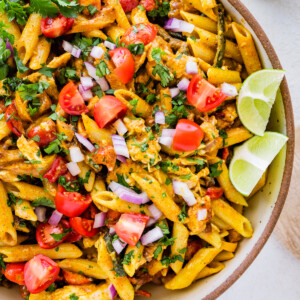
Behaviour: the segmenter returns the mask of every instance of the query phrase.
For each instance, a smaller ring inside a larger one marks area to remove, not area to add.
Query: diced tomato
[[[27,135],[29,139],[31,139],[36,136],[38,136],[39,137],[37,142],[40,147],[46,146],[58,137],[55,135],[56,131],[56,125],[51,119],[47,119],[37,126],[34,127],[30,129]]]
[[[65,270],[62,270],[63,274],[63,276],[66,282],[70,285],[81,285],[90,284],[92,281],[92,279],[86,277],[86,276],[73,272]]]
[[[114,169],[116,162],[116,158],[117,156],[113,147],[111,146],[107,146],[102,148],[97,149],[97,151],[92,154],[92,159],[95,164],[101,164],[106,165],[109,171],[111,171]]]
[[[121,216],[115,227],[116,232],[121,239],[128,243],[128,244],[133,246],[136,245],[140,238],[142,234],[149,219],[149,216],[147,216],[137,213],[125,213],[121,215]]]
[[[82,235],[79,234],[73,230],[73,231],[70,232],[67,236],[64,242],[67,243],[74,243],[80,240],[81,238],[82,240]]]
[[[25,133],[24,130],[22,122],[20,119],[16,108],[14,102],[8,106],[5,113],[5,120],[8,126],[14,134],[20,137]]]
[[[157,9],[158,5],[157,5],[155,0],[141,0],[140,4],[145,8],[145,10],[149,12],[155,9]]]
[[[79,217],[73,217],[75,218],[70,218],[70,224],[73,229],[74,230],[79,234],[86,237],[92,237],[96,235],[99,231],[99,228],[93,228],[94,222],[94,220],[91,220]]]
[[[222,198],[223,192],[224,192],[222,188],[218,187],[209,187],[206,192],[206,195],[210,197],[211,200],[216,200],[220,198],[221,196]]]
[[[134,61],[133,57],[131,53],[127,48],[123,47],[119,47],[115,49],[108,52],[113,62],[116,67],[114,71],[122,83],[125,84],[129,82],[132,78],[135,70]]]
[[[229,150],[227,147],[223,149],[222,154],[222,159],[226,161],[230,153],[229,154]]]
[[[125,12],[129,12],[133,10],[133,9],[139,5],[139,1],[137,0],[120,0],[120,3],[124,11]]]
[[[25,263],[8,263],[10,264],[6,264],[6,268],[3,274],[9,280],[20,285],[24,285],[25,284],[24,277],[24,271]]]
[[[192,121],[185,119],[181,119],[177,124],[175,134],[173,141],[173,149],[177,151],[192,151],[197,149],[200,145],[204,135],[202,128],[199,125]]]
[[[43,178],[47,179],[52,183],[56,182],[61,175],[65,174],[68,170],[67,168],[65,159],[61,156],[57,156],[54,161],[51,167],[46,173]]]
[[[55,226],[51,225],[48,223],[39,223],[36,230],[36,239],[40,247],[44,249],[51,249],[57,247],[57,246],[65,241],[69,233],[65,231],[70,228],[68,221],[64,220],[62,220],[59,224]],[[62,238],[58,240],[53,237],[56,235],[62,235]]]
[[[209,111],[221,105],[223,101],[228,97],[214,86],[202,77],[196,74],[192,79],[189,85],[187,93],[187,97],[188,101],[200,111],[205,112]]]
[[[42,32],[46,37],[51,38],[55,38],[63,35],[70,30],[73,25],[74,21],[74,19],[70,18],[66,18],[66,17],[60,14],[60,15],[54,18],[43,18],[41,22],[41,28]]]
[[[89,207],[85,210],[81,216],[83,218],[89,219],[93,219],[93,220],[95,219],[95,215],[99,213],[99,211],[97,207],[96,207],[94,203],[91,203]]]
[[[127,112],[127,108],[125,104],[124,104],[114,96],[108,96],[101,97],[100,101],[96,102],[95,106],[94,107],[94,117],[97,124],[100,128],[103,128],[118,118],[119,118],[123,117],[126,113]]]
[[[106,213],[106,218],[108,226],[112,226],[116,224],[118,221],[121,215],[121,213],[117,211],[112,210],[108,210],[107,215]]]
[[[67,192],[64,188],[64,187],[59,185],[57,191],[55,198],[55,204],[57,211],[69,217],[76,217],[83,213],[88,207],[91,203],[92,199],[90,195],[84,196],[77,192]]]
[[[43,291],[49,287],[57,278],[60,270],[59,266],[51,259],[41,254],[35,256],[25,264],[24,273],[25,284],[30,293],[35,294],[39,293]]]
[[[153,41],[157,34],[157,30],[156,26],[150,23],[146,23],[146,24],[141,23],[131,27],[126,31],[121,39],[121,44],[123,41],[126,45],[140,43],[144,43],[144,45],[146,45]]]
[[[67,113],[71,115],[81,115],[82,113],[86,113],[88,112],[88,108],[86,106],[84,101],[75,84],[71,81],[66,85],[64,86],[59,95],[59,103],[63,110]]]

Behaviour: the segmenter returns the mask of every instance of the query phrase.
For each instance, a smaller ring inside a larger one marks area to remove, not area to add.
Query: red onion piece
[[[103,76],[102,78],[96,79],[96,81],[99,85],[101,89],[101,90],[105,92],[106,91],[110,89],[108,88],[110,88],[108,83],[107,81]]]
[[[95,218],[93,228],[99,228],[105,225],[105,224],[106,213],[105,212],[101,212],[97,214],[96,213]]]
[[[190,81],[186,78],[183,78],[177,85],[180,90],[183,91],[187,91],[189,86]]]
[[[113,226],[109,228],[109,235],[113,235],[116,234],[115,227]]]
[[[161,111],[157,111],[155,114],[155,123],[163,125],[164,123],[165,125],[165,116],[163,112]]]
[[[145,193],[147,192],[143,192],[140,194],[139,195],[143,198],[142,203],[143,204],[150,202],[150,200],[147,194]]]
[[[164,214],[154,205],[156,204],[151,204],[153,205],[148,206],[148,208],[151,214],[155,220],[157,220]]]
[[[62,44],[63,49],[67,52],[72,53],[73,48],[72,44],[71,44],[68,42],[64,40]]]
[[[76,176],[79,174],[80,174],[81,171],[76,162],[70,162],[66,164],[69,171],[70,171],[71,175]]]
[[[159,137],[158,140],[159,143],[166,146],[166,147],[171,148],[171,147],[173,143],[173,137]]]
[[[94,86],[94,84],[91,78],[89,77],[80,77],[80,79],[82,86],[85,92],[86,91],[90,89]]]
[[[35,213],[37,217],[37,220],[40,222],[44,222],[46,217],[45,218],[46,214],[46,207],[40,206],[39,206],[35,208]]]
[[[105,42],[104,40],[104,46],[109,49],[112,50],[116,48],[116,45],[113,43],[106,40]]]
[[[96,69],[92,64],[88,62],[84,62],[85,65],[89,75],[96,80],[100,78],[96,75]]]
[[[173,98],[177,96],[180,92],[179,88],[171,88],[170,91],[171,97]]]
[[[53,226],[57,226],[59,223],[63,215],[64,214],[62,214],[56,210],[54,210],[51,216],[48,221],[49,224]]]
[[[113,241],[112,244],[113,247],[117,253],[118,254],[120,254],[124,249],[126,247],[127,243],[119,241],[121,240],[119,239],[117,239]]]
[[[155,228],[149,231],[141,237],[141,242],[143,245],[147,245],[156,241],[162,238],[164,235],[160,227],[155,227]]]
[[[187,184],[183,182],[173,180],[173,185],[174,193],[181,196],[188,205],[188,206],[192,206],[196,204],[197,202],[194,195],[190,189],[189,189]]]
[[[91,57],[96,58],[94,59],[99,59],[103,56],[104,52],[104,51],[101,47],[95,46],[92,49],[91,54],[90,52]]]
[[[82,83],[81,85],[80,83],[78,88],[81,95],[83,99],[84,100],[86,101],[91,99],[92,97],[93,99],[93,95],[91,90],[84,90],[83,85],[82,87]]]
[[[77,57],[75,58],[79,58],[81,53],[81,49],[76,46],[73,46],[72,53],[71,51],[72,56]]]
[[[108,288],[109,295],[111,300],[113,300],[117,294],[117,292],[113,284],[110,284]]]
[[[238,94],[236,87],[227,83],[223,83],[221,87],[221,92],[228,96],[229,97],[236,97]]]
[[[78,141],[84,146],[91,152],[94,152],[96,149],[92,143],[87,139],[78,133],[75,133],[75,135]]]
[[[121,119],[118,119],[114,124],[114,126],[116,129],[119,135],[123,136],[128,130],[127,128]]]
[[[124,200],[131,203],[141,205],[143,201],[143,199],[139,194],[135,194],[129,193],[125,191],[123,192],[121,192],[119,197],[123,200]]]
[[[121,155],[127,158],[130,158],[129,152],[124,138],[122,136],[116,135],[111,135],[114,148],[115,151],[117,155]]]
[[[197,219],[198,221],[202,221],[206,219],[207,217],[207,209],[200,209],[197,213]]]
[[[186,73],[189,74],[198,74],[198,67],[196,62],[192,61],[187,61],[186,66]]]
[[[72,163],[73,162],[80,162],[84,160],[84,157],[79,147],[75,147],[73,146],[69,148],[70,155]]]
[[[195,27],[195,25],[189,23],[182,20],[181,20],[174,18],[170,18],[165,24],[164,28],[168,30],[171,30],[175,32],[185,32],[192,33]]]
[[[127,163],[127,161],[125,157],[120,155],[117,155],[117,159],[122,162],[125,163]]]
[[[151,226],[156,223],[156,220],[153,218],[149,218],[148,223],[147,221],[146,228],[147,228]]]
[[[161,137],[172,137],[172,139],[175,135],[176,130],[174,129],[163,129],[162,132]]]

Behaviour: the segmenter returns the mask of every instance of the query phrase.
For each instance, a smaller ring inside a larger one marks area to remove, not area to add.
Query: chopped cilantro
[[[56,208],[54,202],[52,200],[45,197],[41,197],[31,202],[31,205],[34,207],[40,206],[44,206],[49,207],[54,209]]]
[[[179,221],[183,223],[184,221],[188,216],[186,212],[186,203],[184,203],[183,208],[182,206],[181,212],[178,216]]]
[[[71,300],[78,300],[79,299],[78,295],[77,297],[75,293],[74,293],[70,295],[69,298]]]
[[[155,63],[160,63],[161,61],[161,55],[165,55],[166,53],[159,48],[157,47],[158,48],[153,48],[152,52],[151,53],[152,58],[157,62]]]
[[[152,73],[155,77],[157,75],[160,77],[161,81],[161,85],[164,87],[166,87],[169,82],[173,80],[173,74],[171,74],[169,69],[165,66],[159,63],[160,64],[155,65],[152,71]]]
[[[172,183],[172,180],[169,178],[168,178],[165,180],[165,184],[168,185]]]
[[[72,229],[70,228],[66,229],[64,229],[63,233],[57,234],[50,234],[53,238],[55,241],[61,241],[66,235],[72,231]]]
[[[1,253],[0,255],[0,265],[4,271],[6,270],[6,266],[3,259],[3,255]]]
[[[110,71],[105,61],[104,60],[100,60],[99,64],[96,67],[96,75],[100,77],[100,78],[110,74]]]
[[[159,254],[162,252],[162,247],[160,244],[155,250],[153,253],[154,257],[154,259],[157,259]]]
[[[144,50],[144,44],[142,43],[138,43],[136,44],[130,44],[126,46],[130,51],[131,53],[135,55],[139,55],[143,54]]]
[[[52,68],[45,66],[39,70],[39,72],[48,77],[52,77],[53,75],[52,73],[56,71],[56,68]]]
[[[131,258],[134,258],[134,250],[131,250],[131,251],[124,255],[124,257],[122,261],[122,264],[125,265],[130,265],[131,261]]]
[[[158,17],[167,17],[170,10],[170,3],[166,1],[165,1],[163,2],[162,2],[161,6],[160,6],[156,9],[154,9],[149,12],[148,11],[148,16],[155,18]]]
[[[219,177],[220,175],[223,171],[224,170],[219,170],[219,166],[222,166],[223,161],[221,159],[220,161],[214,164],[210,165],[210,177],[215,178]]]
[[[28,17],[28,16],[31,12],[31,8],[29,7],[24,7],[23,4],[25,4],[21,1],[11,0],[2,0],[0,3],[0,10],[3,15],[4,11],[5,11],[9,22],[12,22],[14,19],[18,24],[23,25],[25,25],[27,21]]]

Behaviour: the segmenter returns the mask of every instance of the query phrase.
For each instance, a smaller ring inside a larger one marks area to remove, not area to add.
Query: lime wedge
[[[282,70],[271,70],[265,69],[251,74],[244,82],[239,93],[237,104],[237,108],[240,120],[247,129],[256,135],[262,136],[266,128],[270,116],[271,110],[275,100],[279,86],[286,72]]]
[[[229,167],[229,174],[231,182],[238,191],[245,196],[249,196],[251,192],[268,167],[287,141],[289,139],[285,135],[275,132],[265,132],[263,136],[255,136],[245,142],[240,146],[234,148],[234,154]]]

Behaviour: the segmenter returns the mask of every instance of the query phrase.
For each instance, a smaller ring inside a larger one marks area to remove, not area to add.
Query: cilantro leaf
[[[53,238],[55,241],[61,241],[66,235],[72,231],[72,229],[70,228],[68,229],[64,229],[63,233],[57,234],[50,234]]]
[[[104,75],[109,75],[111,73],[105,61],[104,60],[100,60],[99,64],[96,67],[96,75],[100,77],[100,78],[106,76]]]
[[[161,6],[160,6],[156,9],[154,9],[149,12],[148,11],[148,16],[155,18],[158,17],[167,17],[170,10],[170,3],[166,1],[165,1],[163,2],[162,2]]]
[[[11,44],[14,44],[14,39],[15,39],[14,35],[6,31],[4,28],[7,28],[11,26],[7,25],[2,21],[0,21],[0,36],[2,39],[2,40],[6,42],[7,38],[8,40]]]
[[[31,12],[31,8],[29,7],[23,7],[22,2],[21,3],[21,4],[16,1],[10,0],[2,0],[0,6],[0,10],[3,15],[4,11],[5,11],[8,18],[9,22],[11,22],[15,19],[17,23],[21,25],[25,25],[27,21],[28,17],[28,16]]]
[[[13,53],[17,68],[18,72],[23,73],[27,71],[29,69],[26,66],[25,67],[21,59],[19,58],[18,53],[16,49],[17,48],[13,48]]]
[[[52,68],[45,66],[43,68],[39,70],[39,72],[48,77],[52,77],[53,75],[52,73],[56,71],[56,68]]]
[[[69,298],[71,300],[78,300],[79,299],[78,295],[77,297],[75,293],[74,293],[70,295]]]
[[[154,259],[157,259],[159,254],[162,252],[162,247],[160,244],[155,250],[153,253],[154,257]]]
[[[157,47],[158,48],[153,48],[152,52],[151,53],[152,58],[158,63],[162,62],[161,61],[161,55],[165,55],[166,53],[159,48]]]
[[[50,1],[52,0],[30,0],[30,6],[33,10],[35,12],[40,14],[43,18],[47,18],[48,17],[53,18],[57,16],[59,12],[59,9]]]
[[[223,171],[224,170],[219,170],[219,166],[222,166],[223,161],[221,159],[220,161],[214,164],[210,165],[210,177],[215,178],[219,177],[220,175]]]
[[[130,44],[126,46],[132,54],[136,55],[140,55],[143,54],[144,50],[144,44],[142,43],[139,43],[135,44]]]
[[[131,261],[131,258],[134,258],[134,250],[131,250],[131,251],[124,255],[124,257],[122,261],[123,266],[124,264],[126,265],[130,265]]]
[[[49,207],[54,209],[56,208],[54,202],[52,200],[45,197],[41,197],[31,202],[31,205],[35,207],[40,206],[44,206]]]
[[[3,255],[1,253],[0,255],[0,265],[4,271],[6,270],[6,266],[3,259]]]
[[[170,73],[169,69],[161,64],[156,64],[158,65],[155,65],[152,71],[152,73],[155,77],[157,75],[160,77],[161,81],[161,85],[164,87],[166,87],[169,82],[173,80],[174,77],[173,74]]]
[[[186,203],[184,203],[183,208],[182,206],[181,212],[178,216],[178,218],[180,222],[184,222],[184,221],[188,216],[186,210]]]

